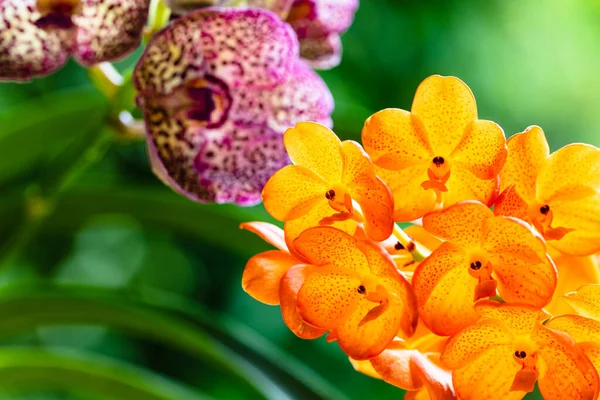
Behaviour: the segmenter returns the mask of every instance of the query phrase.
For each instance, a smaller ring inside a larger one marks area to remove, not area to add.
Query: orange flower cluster
[[[286,131],[283,141],[292,163],[272,175],[262,193],[265,208],[275,219],[284,222],[284,230],[264,221],[242,224],[277,248],[251,257],[241,278],[244,290],[262,303],[280,305],[284,322],[298,337],[311,340],[326,334],[327,341],[337,341],[356,370],[407,390],[406,399],[521,399],[537,385],[545,399],[596,400],[600,389],[600,289],[599,280],[600,222],[600,149],[584,144],[571,144],[551,154],[542,129],[534,126],[506,140],[502,129],[494,122],[478,119],[475,100],[469,88],[459,78],[431,76],[418,87],[411,111],[385,109],[367,119],[362,134],[363,147],[354,141],[340,141],[330,129],[308,121]],[[395,222],[411,222],[403,231]]]

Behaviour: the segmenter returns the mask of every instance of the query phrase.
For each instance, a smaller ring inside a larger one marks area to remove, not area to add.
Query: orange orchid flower
[[[600,321],[600,285],[595,284],[581,286],[577,291],[569,293],[564,296],[564,300],[568,302],[576,311],[579,314],[585,317]]]
[[[599,378],[594,366],[570,336],[541,324],[548,316],[539,309],[525,305],[505,304],[487,300],[483,300],[476,305],[477,310],[483,317],[475,324],[467,327],[450,338],[441,355],[441,363],[452,371],[454,387],[459,398],[463,400],[518,400],[533,390],[536,380],[541,393],[546,400],[596,400],[599,389]]]
[[[397,338],[379,355],[367,361],[350,360],[356,370],[367,375],[381,379],[408,392],[404,399],[417,399],[448,400],[456,399],[454,392],[450,371],[444,369],[439,360],[441,352],[448,338],[437,336],[431,332],[420,322],[414,335],[408,339]]]
[[[585,316],[575,315],[561,315],[550,320],[546,325],[551,328],[565,332],[571,336],[594,365],[597,372],[600,374],[600,285],[584,285],[575,292],[567,294],[564,298],[576,309],[578,313]]]
[[[565,254],[582,256],[597,253],[600,249],[600,149],[586,144],[573,144],[566,146],[551,154],[543,130],[536,126],[531,126],[521,133],[513,136],[508,140],[509,155],[500,176],[502,193],[497,200],[495,210],[496,214],[513,216],[529,222],[548,240],[549,244]]]
[[[498,177],[507,155],[504,131],[494,122],[478,119],[475,99],[469,87],[458,78],[434,75],[424,80],[417,89],[410,112],[399,109],[385,109],[374,114],[366,121],[362,133],[362,141],[367,152],[378,167],[377,173],[388,185],[393,194],[395,204],[394,217],[395,221],[410,221],[421,217],[436,207],[445,207],[463,200],[478,200],[489,205],[493,204],[499,188]]]
[[[545,306],[551,300],[557,281],[556,269],[551,259],[547,256],[545,242],[528,224],[510,217],[497,216],[484,204],[472,201],[458,203],[443,210],[430,213],[423,218],[423,226],[430,233],[446,241],[416,268],[412,281],[422,320],[437,335],[449,335],[475,322],[479,317],[473,306],[476,300],[496,296],[497,290],[504,301],[523,303],[538,307]]]
[[[548,253],[553,260],[556,266],[558,274],[557,285],[552,300],[544,309],[550,314],[554,316],[574,313],[574,309],[569,303],[563,300],[565,295],[576,290],[582,286],[589,284],[596,284],[600,283],[600,261],[594,256],[573,256],[562,254],[548,246]]]
[[[357,222],[363,222],[366,233],[372,240],[381,241],[386,239],[391,235],[393,228],[393,200],[389,189],[375,174],[373,166],[369,158],[358,143],[351,141],[341,141],[332,131],[320,124],[305,121],[286,131],[284,138],[285,147],[294,165],[286,166],[274,174],[263,189],[262,196],[265,208],[276,220],[285,221],[285,230],[286,240],[289,246],[300,233],[310,227],[321,225],[331,225],[353,234]],[[355,208],[355,203],[360,206],[360,212]]]
[[[245,291],[256,300],[269,305],[280,305],[284,322],[293,333],[304,339],[314,339],[323,335],[325,331],[308,325],[301,320],[296,311],[296,299],[299,288],[298,284],[299,278],[293,272],[287,273],[295,266],[300,266],[304,263],[291,255],[285,242],[283,230],[277,226],[264,222],[241,223],[241,228],[246,229],[258,235],[264,240],[278,249],[260,253],[252,257],[247,263],[242,276],[242,286]]]
[[[342,350],[351,357],[358,360],[371,358],[381,353],[397,334],[408,338],[414,333],[417,322],[416,302],[411,286],[403,275],[397,271],[389,255],[379,246],[369,241],[360,241],[335,227],[314,227],[303,232],[294,242],[296,252],[306,261],[306,265],[295,266],[288,270],[282,281],[282,288],[291,274],[296,277],[294,281],[299,287],[296,300],[298,316],[310,326],[329,331],[328,340],[337,340]]]

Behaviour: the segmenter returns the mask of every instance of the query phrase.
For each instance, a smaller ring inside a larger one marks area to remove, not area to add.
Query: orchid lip
[[[42,29],[63,29],[65,30],[73,28],[75,25],[72,18],[81,8],[81,0],[37,0],[36,6],[41,15],[41,16],[35,23],[36,26]]]

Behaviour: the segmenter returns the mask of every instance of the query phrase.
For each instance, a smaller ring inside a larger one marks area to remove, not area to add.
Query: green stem
[[[141,141],[145,140],[146,136],[145,124],[144,121],[136,119],[129,111],[124,110],[120,112],[118,117],[118,121],[115,121],[118,129],[121,133],[118,138],[118,141],[123,142],[132,142]]]
[[[394,224],[393,234],[402,246],[409,251],[416,262],[420,262],[429,256],[431,252],[417,242],[413,241],[411,237],[407,234],[396,224]]]
[[[19,226],[0,255],[0,270],[12,265],[32,241],[45,221],[53,212],[56,203],[60,195],[72,185],[83,172],[102,158],[116,135],[114,131],[109,128],[103,128],[97,132],[93,132],[89,137],[84,136],[70,147],[62,157],[63,161],[55,168],[51,169],[39,183],[31,186],[25,192],[25,219]]]
[[[91,67],[87,71],[88,77],[96,89],[108,100],[113,99],[120,89],[124,82],[124,78],[110,62],[104,62]]]
[[[164,0],[151,0],[149,13],[148,24],[146,31],[144,34],[144,42],[148,43],[151,38],[158,32],[168,24],[171,16],[171,9],[165,4]]]
[[[26,205],[25,221],[17,228],[13,236],[0,255],[0,269],[12,264],[31,242],[46,219],[53,211],[57,198],[77,180],[83,172],[103,158],[110,144],[121,135],[110,126],[106,126],[87,135],[80,134],[61,157],[60,161],[45,174],[40,183],[29,187],[25,195]],[[100,63],[88,69],[88,77],[97,90],[103,95],[107,102],[111,102],[118,94],[125,81],[122,75],[109,63]],[[118,122],[114,122],[115,117],[109,113],[106,117],[108,124],[116,125],[115,128],[122,130]]]

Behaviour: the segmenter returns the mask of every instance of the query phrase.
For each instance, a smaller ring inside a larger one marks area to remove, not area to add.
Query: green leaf
[[[16,177],[22,177],[33,170],[43,168],[73,141],[84,136],[92,135],[99,131],[104,122],[108,106],[102,97],[91,88],[55,92],[21,103],[16,106],[3,109],[0,113],[0,184]]]
[[[145,226],[154,227],[165,231],[189,234],[202,239],[206,242],[246,256],[251,254],[255,249],[266,248],[265,243],[255,235],[238,228],[241,222],[257,220],[272,220],[261,206],[250,208],[243,208],[232,205],[207,205],[199,204],[177,194],[160,184],[155,187],[140,186],[96,185],[78,186],[64,193],[57,203],[53,213],[46,222],[46,229],[60,231],[71,230],[79,226],[89,217],[100,214],[125,214],[136,219]],[[102,178],[85,178],[86,182],[103,182]],[[103,205],[100,209],[97,204]]]
[[[329,398],[344,399],[342,395],[299,363],[266,343],[246,328],[204,311],[196,304],[191,305],[179,300],[147,292],[132,297],[114,291],[88,287],[52,285],[31,286],[10,286],[0,290],[0,337],[7,336],[42,325],[55,324],[100,325],[126,331],[137,336],[162,342],[184,351],[239,378],[267,399],[325,399]]]
[[[152,400],[205,400],[209,398],[181,385],[154,373],[108,358],[81,352],[69,351],[65,349],[31,348],[1,348],[0,353],[0,387],[4,391],[11,391],[25,392],[41,390],[60,390],[72,393],[92,394],[96,397],[103,399]]]

